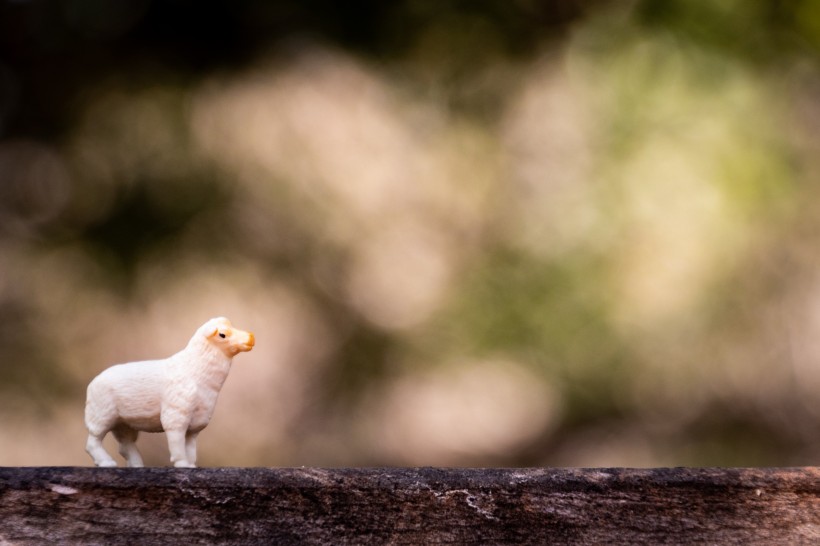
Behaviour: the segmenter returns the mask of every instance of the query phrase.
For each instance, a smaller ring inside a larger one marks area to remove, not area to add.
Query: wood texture
[[[820,543],[820,468],[768,469],[400,469],[279,469],[243,468],[181,469],[165,468],[121,469],[23,467],[0,469],[0,545],[18,544],[459,544],[746,543],[799,544]]]

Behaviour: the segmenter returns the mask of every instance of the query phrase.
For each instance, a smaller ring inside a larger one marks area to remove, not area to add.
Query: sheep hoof
[[[116,462],[117,461],[111,460],[109,461],[104,461],[97,463],[97,466],[103,468],[107,468],[116,467],[118,466]]]
[[[178,461],[174,463],[174,466],[178,468],[194,468],[197,466],[196,465],[187,461]]]

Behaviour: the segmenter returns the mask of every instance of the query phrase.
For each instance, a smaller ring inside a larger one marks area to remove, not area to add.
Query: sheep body
[[[176,467],[195,467],[196,455],[196,436],[209,422],[214,410],[219,392],[229,372],[233,357],[240,352],[251,350],[255,342],[253,334],[234,328],[226,318],[220,317],[210,320],[200,327],[183,350],[166,359],[118,364],[103,371],[88,385],[85,418],[89,434],[86,448],[97,466],[117,466],[115,462],[102,446],[102,439],[110,430],[121,445],[119,451],[130,466],[144,466],[135,442],[139,432],[166,432],[172,461]]]

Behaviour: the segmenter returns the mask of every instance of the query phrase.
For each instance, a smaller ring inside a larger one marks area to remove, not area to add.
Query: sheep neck
[[[195,384],[200,388],[205,387],[218,392],[224,383],[230,370],[232,358],[207,341],[194,338],[189,343],[185,350],[181,351],[175,361],[175,366],[179,372],[183,373],[189,381]]]

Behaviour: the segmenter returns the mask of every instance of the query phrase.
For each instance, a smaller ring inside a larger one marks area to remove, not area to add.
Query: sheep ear
[[[217,333],[218,332],[218,328],[214,328],[210,333],[207,333],[205,337],[208,338],[214,337]]]

